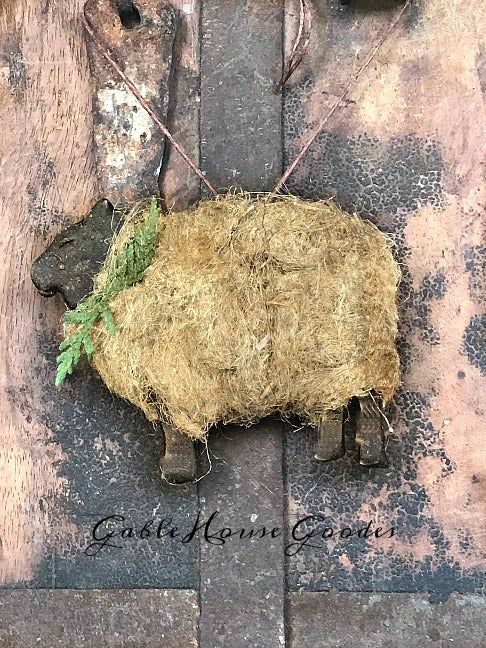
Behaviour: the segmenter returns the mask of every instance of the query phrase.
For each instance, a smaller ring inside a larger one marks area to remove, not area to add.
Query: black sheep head
[[[114,233],[118,231],[122,221],[121,214],[115,212],[114,207],[108,200],[104,199],[95,204],[90,213],[81,221],[67,228],[56,237],[47,249],[33,264],[31,271],[31,278],[36,288],[43,296],[50,297],[59,293],[68,307],[72,309],[87,295],[92,291],[94,278],[98,274],[105,259]]]

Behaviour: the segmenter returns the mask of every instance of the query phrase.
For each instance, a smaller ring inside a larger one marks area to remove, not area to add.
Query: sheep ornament
[[[193,440],[204,440],[210,427],[220,422],[249,424],[269,415],[297,416],[318,430],[315,458],[328,461],[343,455],[343,411],[354,397],[359,401],[356,436],[362,465],[378,464],[382,450],[382,408],[391,400],[399,381],[399,361],[395,344],[398,320],[396,298],[400,273],[388,240],[372,223],[344,212],[331,202],[237,194],[204,200],[189,211],[160,214],[155,202],[129,211],[110,244],[107,228],[113,225],[113,207],[102,200],[85,221],[65,230],[34,264],[31,277],[44,296],[61,292],[72,309],[65,316],[65,337],[59,358],[58,383],[71,373],[83,352],[109,389],[139,407],[150,421],[160,421],[165,432],[166,451],[161,463],[162,475],[171,483],[194,480],[196,469]],[[105,260],[86,298],[86,253],[72,260],[69,251],[79,246],[79,238],[92,240],[90,259]]]

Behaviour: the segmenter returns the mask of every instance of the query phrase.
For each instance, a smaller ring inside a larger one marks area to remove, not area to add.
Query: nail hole
[[[139,12],[137,8],[132,0],[118,0],[117,4],[117,8],[120,20],[124,28],[129,29],[133,29],[141,24],[141,17]]]

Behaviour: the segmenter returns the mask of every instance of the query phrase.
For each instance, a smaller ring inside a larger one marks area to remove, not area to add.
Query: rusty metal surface
[[[165,149],[165,139],[156,125],[102,56],[94,43],[88,38],[88,45],[94,90],[93,103],[94,138],[101,197],[107,198],[115,204],[134,201],[158,194],[158,182]],[[166,120],[169,103],[169,85],[172,62],[172,51],[176,30],[175,11],[168,2],[159,0],[139,0],[136,4],[136,13],[129,13],[129,6],[107,0],[90,0],[86,6],[86,15],[101,40],[108,48],[113,57],[122,67],[129,78],[134,82],[144,98],[150,103],[162,120]]]
[[[147,520],[153,519],[156,527],[163,517],[172,517],[177,524],[189,526],[196,516],[198,504],[196,486],[190,485],[174,489],[161,480],[160,462],[165,450],[163,430],[152,426],[132,405],[110,394],[86,363],[63,390],[57,391],[49,381],[43,390],[44,408],[39,414],[63,452],[64,458],[60,471],[68,486],[54,505],[54,519],[61,511],[70,521],[70,531],[54,539],[29,586],[70,587],[163,587],[192,588],[197,585],[197,544],[164,543],[153,533],[149,538],[127,543],[120,549],[110,549],[102,556],[89,556],[84,551],[92,540],[94,523],[105,517],[116,515],[133,528],[142,529]],[[164,149],[164,138],[130,93],[105,64],[91,42],[88,52],[93,78],[94,149],[98,160],[97,172],[102,194],[117,203],[142,199],[158,193],[158,177]],[[88,4],[87,14],[96,31],[108,44],[112,53],[124,63],[125,71],[163,117],[167,111],[172,48],[175,32],[174,11],[165,2],[137,2],[140,21],[128,28],[124,26],[114,3],[102,1]],[[57,337],[39,334],[39,344],[50,374],[54,376]],[[111,227],[114,221],[110,215],[106,226]],[[121,520],[115,523],[120,531],[123,525]]]
[[[478,12],[464,12],[458,1],[433,0],[412,5],[396,31],[355,86],[348,101],[331,120],[288,185],[293,192],[312,197],[333,197],[345,208],[368,217],[391,235],[403,273],[400,297],[400,351],[404,378],[390,415],[393,430],[387,438],[388,468],[366,469],[357,465],[356,456],[327,467],[308,461],[313,434],[309,431],[287,433],[287,461],[290,522],[312,512],[327,515],[337,529],[373,522],[385,529],[395,525],[398,535],[388,540],[335,539],[318,543],[322,548],[306,550],[288,561],[288,581],[291,588],[387,591],[433,591],[438,598],[452,591],[477,591],[484,585],[484,459],[485,455],[484,420],[484,286],[479,278],[484,257],[484,186],[482,172],[481,120],[484,115],[481,87],[484,71]],[[306,131],[338,96],[394,13],[390,11],[362,12],[358,7],[333,4],[320,6],[309,54],[284,92],[285,154],[287,161],[294,155]],[[292,2],[286,8],[290,21],[294,14]],[[348,449],[354,449],[354,440],[348,432]]]

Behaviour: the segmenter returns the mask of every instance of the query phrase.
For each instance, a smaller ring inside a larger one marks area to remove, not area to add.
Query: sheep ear
[[[91,211],[91,215],[97,217],[111,217],[114,211],[114,207],[112,203],[107,199],[101,199],[94,205]]]

